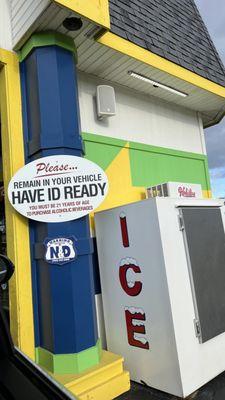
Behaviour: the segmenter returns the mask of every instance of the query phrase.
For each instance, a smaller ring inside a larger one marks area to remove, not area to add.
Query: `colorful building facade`
[[[210,184],[203,128],[220,122],[225,112],[225,75],[223,66],[193,1],[183,2],[98,0],[12,1],[2,0],[2,22],[0,26],[0,110],[2,149],[2,162],[1,181],[5,188],[16,171],[25,164],[41,157],[58,154],[83,156],[99,165],[107,174],[110,187],[108,196],[97,211],[144,199],[146,187],[169,181],[201,184],[204,198],[211,197]],[[129,389],[129,375],[123,368],[123,358],[105,350],[104,318],[102,308],[93,215],[63,224],[35,223],[24,218],[13,209],[5,195],[5,210],[7,254],[15,262],[16,272],[10,287],[10,312],[11,330],[15,344],[82,399],[112,399]],[[79,243],[79,259],[60,270],[44,261],[44,239],[75,234]],[[96,108],[96,89],[100,84],[114,87],[116,95],[116,113],[113,117],[98,119]]]

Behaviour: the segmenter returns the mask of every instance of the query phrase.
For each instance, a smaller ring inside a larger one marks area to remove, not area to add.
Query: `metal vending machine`
[[[108,350],[124,355],[126,367],[130,371],[132,380],[143,383],[160,390],[181,397],[187,396],[225,370],[225,220],[225,208],[221,200],[183,199],[156,197],[97,213],[95,218],[106,333]]]

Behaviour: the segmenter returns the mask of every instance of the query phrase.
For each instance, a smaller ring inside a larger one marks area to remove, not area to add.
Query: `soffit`
[[[100,31],[100,27],[86,19],[82,18],[83,24],[82,29],[76,32],[70,32],[65,29],[62,24],[65,18],[76,15],[67,9],[51,3],[39,18],[31,30],[30,34],[36,31],[54,30],[70,36],[74,39],[78,54],[78,70],[95,76],[104,79],[108,82],[115,83],[132,89],[150,96],[155,96],[164,100],[192,110],[200,112],[202,114],[204,126],[218,122],[225,111],[225,99],[206,90],[200,88],[183,80],[173,76],[167,73],[121,53],[102,44],[97,42],[94,38],[95,34]],[[148,84],[133,78],[128,75],[129,70],[145,75],[151,79],[172,87],[189,95],[184,98],[166,91],[164,89],[156,88]]]

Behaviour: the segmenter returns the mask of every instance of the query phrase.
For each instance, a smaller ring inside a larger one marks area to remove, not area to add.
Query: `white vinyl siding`
[[[92,133],[100,135],[162,147],[202,154],[206,153],[201,117],[197,112],[180,107],[152,96],[147,96],[134,90],[125,88],[84,73],[79,73],[79,96],[81,119],[81,127],[83,132]],[[96,118],[96,106],[95,101],[96,87],[101,84],[106,84],[114,86],[116,97],[116,116],[99,120]]]
[[[31,27],[46,8],[50,4],[50,0],[11,0],[11,15],[12,37],[12,44],[14,48],[17,48],[21,40],[25,34],[29,34],[29,30]]]

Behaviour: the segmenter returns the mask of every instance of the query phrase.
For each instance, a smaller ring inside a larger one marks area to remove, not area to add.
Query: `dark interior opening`
[[[5,255],[7,254],[6,233],[5,208],[5,194],[4,189],[3,172],[2,151],[2,141],[0,140],[0,253]],[[0,299],[2,306],[9,323],[9,293],[8,282],[0,287]],[[1,124],[0,126],[0,137],[1,139]]]

